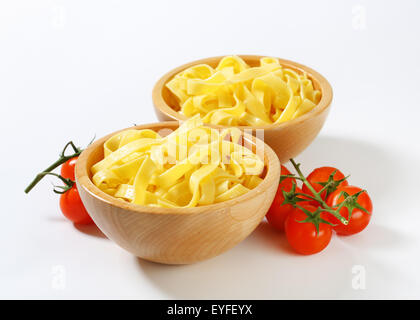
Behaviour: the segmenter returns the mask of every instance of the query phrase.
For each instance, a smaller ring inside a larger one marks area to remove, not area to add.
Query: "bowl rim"
[[[264,149],[264,159],[267,170],[266,174],[263,180],[257,187],[242,195],[233,199],[209,205],[184,208],[170,208],[154,207],[126,202],[111,196],[104,192],[94,185],[89,175],[88,160],[93,151],[103,146],[104,142],[114,135],[122,131],[129,129],[135,129],[139,130],[144,129],[165,128],[178,127],[181,121],[165,121],[161,122],[134,126],[116,131],[97,140],[87,147],[80,155],[76,163],[75,172],[76,183],[79,190],[82,188],[93,197],[110,205],[123,209],[139,213],[188,215],[204,213],[211,211],[215,212],[253,198],[258,195],[265,192],[273,183],[279,183],[276,178],[280,173],[280,162],[274,151],[263,141],[247,133],[243,133],[244,138],[255,145],[257,141],[261,142]]]
[[[306,72],[308,76],[319,84],[321,92],[321,99],[317,105],[310,111],[303,115],[291,120],[276,124],[272,124],[265,126],[234,126],[238,128],[250,130],[255,129],[265,129],[282,128],[296,124],[304,121],[321,113],[330,106],[333,96],[333,91],[331,86],[327,79],[315,70],[297,62],[276,57],[282,66],[301,72]],[[181,121],[187,120],[188,118],[172,108],[168,105],[163,97],[162,93],[166,83],[174,77],[178,73],[194,65],[209,63],[216,63],[228,55],[216,56],[200,59],[186,63],[171,70],[162,76],[155,84],[152,91],[152,99],[154,107],[168,117],[174,120]],[[245,55],[239,54],[238,56],[246,62],[250,60],[258,60],[263,57],[271,57],[264,55]],[[225,128],[229,126],[209,124],[205,124],[215,128]]]

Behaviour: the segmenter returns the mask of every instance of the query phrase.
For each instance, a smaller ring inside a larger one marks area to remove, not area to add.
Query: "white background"
[[[262,1],[11,1],[0,2],[0,173],[1,221],[0,244],[0,298],[134,298],[138,299],[173,298],[290,298],[420,298],[420,231],[419,189],[420,44],[418,40],[420,28],[420,1]],[[352,237],[334,237],[329,247],[321,253],[313,256],[300,256],[291,252],[283,235],[273,231],[264,223],[246,240],[228,252],[208,261],[186,266],[166,266],[139,260],[105,238],[94,228],[76,227],[63,218],[48,178],[27,196],[22,191],[36,173],[54,161],[65,142],[72,139],[81,146],[87,145],[95,133],[98,137],[128,126],[156,121],[151,102],[151,90],[156,80],[167,71],[188,61],[210,56],[229,54],[259,54],[295,60],[316,69],[330,81],[334,90],[333,107],[324,128],[314,143],[297,158],[307,173],[316,166],[333,165],[352,175],[350,182],[368,189],[375,205],[371,223],[363,233]],[[351,287],[357,266],[365,268],[365,290]]]

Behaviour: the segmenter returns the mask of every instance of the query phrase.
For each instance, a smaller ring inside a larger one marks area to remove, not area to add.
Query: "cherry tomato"
[[[292,178],[285,178],[279,185],[279,190],[281,189],[286,191],[290,191],[292,188],[294,182],[296,185],[296,179]],[[282,165],[281,166],[281,175],[291,175],[291,173],[287,168]]]
[[[333,177],[334,180],[337,181],[345,178],[344,174],[336,168],[332,167],[321,167],[312,171],[307,177],[309,184],[314,188],[317,193],[324,187],[321,183],[326,183],[333,172],[336,171]],[[302,188],[303,192],[309,195],[313,196],[312,191],[308,188],[306,184],[303,184]],[[336,188],[349,185],[346,179],[336,186],[332,186],[332,188]],[[327,195],[327,190],[321,193],[321,197],[325,200]],[[313,200],[309,203],[316,206],[320,205],[317,201]],[[331,191],[330,193],[334,190]]]
[[[284,231],[284,223],[287,216],[294,208],[291,204],[281,205],[284,201],[283,190],[289,192],[292,188],[294,182],[296,185],[296,179],[292,178],[285,178],[279,185],[274,199],[269,210],[268,211],[266,217],[270,225],[271,225],[276,229],[280,231]],[[291,175],[291,173],[285,166],[281,165],[281,175]],[[300,188],[296,187],[296,192],[303,192]]]
[[[356,202],[370,213],[367,213],[362,210],[358,208],[353,209],[349,223],[346,225],[342,224],[338,219],[331,214],[327,214],[327,219],[332,223],[337,225],[333,227],[337,234],[342,235],[351,235],[359,232],[366,228],[369,223],[373,209],[372,202],[367,192],[362,192],[358,197]],[[340,188],[339,188],[329,196],[327,200],[327,204],[331,207],[333,207],[342,203],[344,199],[343,194],[340,198],[340,193],[343,191],[351,195],[353,195],[363,190],[358,187],[352,186],[345,186]],[[349,213],[348,208],[343,207],[338,213],[346,219],[348,219]]]
[[[281,205],[284,201],[284,197],[281,188],[279,187],[276,194],[271,206],[266,215],[267,220],[270,225],[276,229],[280,231],[284,231],[284,225],[285,221],[288,216],[294,209],[293,204],[287,204]],[[296,187],[296,192],[302,192],[300,188]]]
[[[85,208],[81,200],[81,199],[75,184],[68,191],[61,195],[60,200],[60,207],[62,212],[66,218],[77,224],[89,224],[94,223]]]
[[[319,223],[319,230],[318,234],[315,225],[311,222],[306,222],[302,223],[297,221],[303,221],[308,217],[305,212],[298,208],[296,208],[288,216],[285,222],[285,229],[287,240],[294,250],[299,253],[305,255],[315,254],[323,250],[330,242],[332,235],[332,228],[329,224],[323,223]],[[311,212],[315,212],[316,207],[308,204],[303,204],[301,207]],[[325,218],[325,217],[322,213],[320,217]]]
[[[65,178],[72,179],[70,180],[75,181],[75,167],[78,157],[73,157],[64,163],[61,167],[61,176]]]

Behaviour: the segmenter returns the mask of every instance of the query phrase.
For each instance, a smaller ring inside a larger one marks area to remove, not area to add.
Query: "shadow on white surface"
[[[369,193],[374,195],[375,202],[380,198],[386,197],[393,192],[392,187],[408,177],[402,177],[402,173],[406,171],[404,167],[404,163],[398,157],[394,149],[388,148],[379,144],[373,144],[364,140],[327,136],[320,135],[297,159],[302,163],[302,168],[308,173],[317,167],[326,166],[333,166],[339,168],[346,175],[351,174],[348,181],[352,185],[358,185],[363,188],[367,189]],[[290,168],[290,164],[285,164]]]
[[[73,224],[75,228],[76,229],[80,232],[87,235],[94,237],[108,239],[102,231],[94,224],[85,225],[79,224]]]
[[[48,221],[56,223],[67,223],[68,221],[67,219],[62,216],[49,216],[45,219]],[[47,213],[46,214],[47,216]]]
[[[395,252],[396,248],[406,246],[410,240],[386,228],[379,226],[372,226],[369,237],[340,237],[334,236],[328,248],[319,254],[308,256],[301,256],[291,251],[283,234],[276,233],[264,220],[249,238],[230,251],[210,260],[190,265],[173,266],[163,265],[137,259],[139,267],[146,277],[171,299],[334,299],[394,298],[399,293],[392,290],[397,285],[409,285],[413,282],[408,275],[380,258],[379,251]],[[352,287],[353,269],[358,264],[367,269],[367,290],[356,290]],[[403,295],[412,295],[408,291]]]
[[[265,246],[273,251],[278,252],[280,251],[294,256],[301,256],[295,252],[290,246],[288,242],[284,233],[277,231],[272,227],[265,220],[261,223],[260,223],[253,233],[255,237],[255,241],[256,241],[260,244]]]
[[[320,285],[320,280],[315,279],[305,270],[309,267],[313,268],[316,275],[331,272],[333,264],[326,257],[325,252],[309,257],[300,256],[290,252],[285,239],[284,235],[275,234],[264,221],[251,236],[233,249],[219,256],[209,260],[191,265],[171,266],[157,264],[138,259],[138,264],[144,275],[171,299],[274,299],[301,298],[319,296],[328,297],[328,293],[323,291],[325,286],[319,290],[307,290],[306,285],[310,282],[314,289]],[[335,281],[331,292],[337,292],[336,285],[340,282]],[[341,254],[340,262],[347,257]],[[312,260],[312,264],[307,263]]]
[[[348,236],[336,236],[337,239],[348,245],[356,248],[360,248],[363,253],[367,250],[375,250],[377,253],[383,251],[391,252],[397,248],[408,248],[415,240],[411,236],[382,225],[376,224],[373,219],[366,229],[356,235]]]
[[[367,230],[354,237],[338,237],[334,235],[329,247],[320,253],[312,256],[302,256],[294,253],[290,248],[284,235],[275,231],[264,221],[247,239],[231,250],[213,259],[192,265],[176,266],[161,265],[137,259],[139,267],[147,278],[170,298],[181,299],[300,299],[348,298],[353,299],[391,297],[399,296],[390,289],[411,284],[408,275],[394,269],[391,263],[400,253],[410,247],[410,237],[403,233],[375,223],[375,216]],[[363,141],[320,136],[298,159],[308,172],[315,167],[326,165],[333,165],[352,173],[352,183],[366,182],[365,186],[376,202],[385,200],[392,191],[393,182],[402,180],[398,167],[403,164],[387,151]],[[369,285],[366,290],[355,290],[352,286],[353,268],[356,264],[366,267]],[[381,215],[385,213],[374,211],[374,215]],[[386,285],[392,281],[393,286]]]

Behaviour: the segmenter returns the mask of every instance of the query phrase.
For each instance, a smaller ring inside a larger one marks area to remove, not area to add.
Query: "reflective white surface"
[[[419,102],[420,46],[418,39],[420,5],[418,1],[258,1],[148,1],[9,1],[0,3],[0,124],[1,144],[0,170],[1,218],[0,298],[132,298],[136,299],[173,298],[248,298],[252,299],[305,298],[420,298],[420,240],[419,179],[420,147]],[[234,53],[265,54],[298,61],[319,71],[330,81],[334,90],[333,108],[319,138],[298,159],[306,174],[316,166],[333,165],[351,174],[350,183],[367,188],[373,200],[374,211],[371,223],[363,233],[352,237],[334,237],[329,247],[320,254],[304,257],[290,251],[284,236],[273,231],[264,223],[246,240],[230,251],[209,261],[187,266],[165,266],[139,260],[106,239],[94,227],[75,227],[62,216],[48,178],[27,196],[22,191],[36,173],[55,160],[64,143],[71,139],[81,146],[87,144],[95,134],[99,137],[123,127],[156,121],[151,102],[151,90],[156,80],[166,71],[186,62],[203,57]]]

